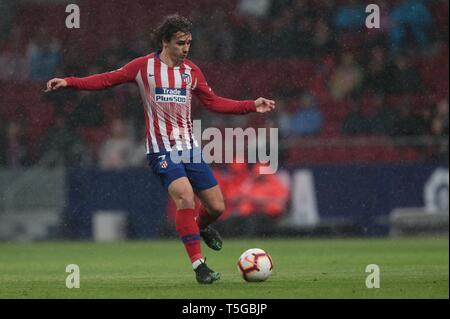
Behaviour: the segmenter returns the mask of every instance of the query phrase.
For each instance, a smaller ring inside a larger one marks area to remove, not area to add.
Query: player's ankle
[[[193,268],[194,270],[203,263],[204,263],[204,259],[202,258],[200,258],[198,259],[193,262],[192,263]]]

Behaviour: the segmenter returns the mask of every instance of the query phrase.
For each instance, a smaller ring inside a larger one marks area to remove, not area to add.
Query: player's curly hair
[[[165,17],[164,21],[154,30],[153,35],[154,40],[156,46],[162,46],[163,40],[170,41],[173,35],[179,32],[188,33],[192,33],[192,22],[188,19],[178,14],[174,14]]]

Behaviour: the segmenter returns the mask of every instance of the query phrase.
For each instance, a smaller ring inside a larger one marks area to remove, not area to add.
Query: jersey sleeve
[[[208,84],[203,74],[200,69],[195,65],[193,69],[195,72],[195,79],[193,85],[193,92],[207,108],[215,112],[223,113],[240,114],[245,114],[256,111],[256,106],[254,100],[234,100],[217,96]]]
[[[63,79],[67,81],[67,87],[71,87],[80,90],[100,90],[124,83],[134,82],[139,70],[143,63],[144,63],[145,59],[141,57],[134,60],[130,62],[124,66],[116,70],[109,72],[98,74],[93,75],[86,77],[67,77]]]

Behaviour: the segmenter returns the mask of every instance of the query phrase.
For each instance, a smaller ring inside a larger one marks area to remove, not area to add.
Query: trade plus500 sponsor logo
[[[155,90],[155,94],[156,102],[163,102],[182,103],[186,103],[186,89],[182,89],[162,88],[156,88]]]

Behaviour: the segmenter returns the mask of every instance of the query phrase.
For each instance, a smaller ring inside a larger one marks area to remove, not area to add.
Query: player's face
[[[174,60],[178,64],[182,62],[187,57],[190,47],[192,40],[192,35],[189,33],[178,32],[173,35],[170,42],[165,42],[165,48],[167,52],[173,61]]]

